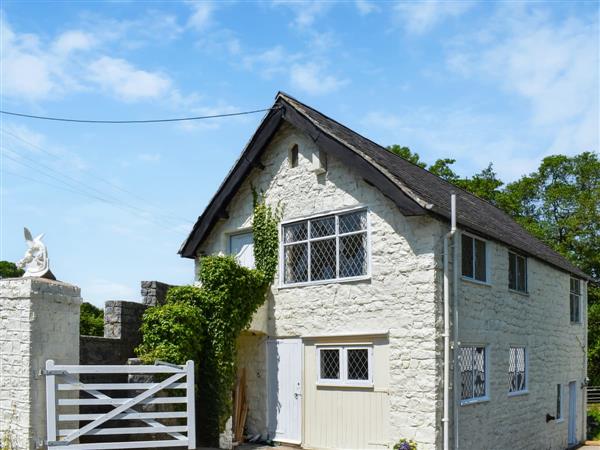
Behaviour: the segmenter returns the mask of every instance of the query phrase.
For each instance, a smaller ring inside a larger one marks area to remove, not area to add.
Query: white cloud
[[[290,72],[290,80],[293,87],[312,95],[321,95],[331,93],[348,84],[348,80],[335,77],[334,75],[326,74],[322,66],[314,62],[302,63],[298,63],[293,65]]]
[[[355,5],[358,11],[361,15],[367,15],[371,13],[379,10],[378,6],[374,3],[370,1],[366,0],[355,0]]]
[[[74,51],[83,50],[83,51],[88,50],[94,46],[95,42],[95,38],[89,34],[79,30],[71,30],[60,35],[53,44],[53,50],[60,55],[65,55]]]
[[[300,1],[294,0],[273,0],[272,4],[275,6],[284,6],[290,9],[294,13],[294,18],[291,24],[296,27],[302,29],[312,26],[317,18],[325,14],[334,3],[321,0]]]
[[[162,74],[139,69],[122,59],[104,56],[91,63],[88,69],[89,79],[120,98],[126,101],[131,101],[161,97],[167,94],[171,88],[171,82],[168,77]]]
[[[215,4],[210,1],[197,1],[195,2],[190,2],[192,9],[192,14],[188,20],[188,26],[198,31],[202,31],[207,28],[210,24],[212,19],[212,15],[215,9]]]
[[[474,46],[461,43],[453,48],[447,59],[448,68],[462,76],[494,83],[506,92],[526,101],[531,111],[530,126],[545,130],[547,134],[554,136],[554,142],[549,145],[551,152],[572,153],[599,149],[599,90],[600,66],[597,22],[587,23],[570,18],[555,22],[537,11],[516,10],[506,19],[502,20],[502,16],[494,18],[495,23],[487,27],[496,33]]]
[[[402,27],[408,32],[414,34],[421,34],[426,33],[445,20],[451,18],[457,17],[463,14],[476,4],[474,2],[460,1],[424,0],[419,2],[406,2],[402,1],[397,3],[394,8]]]

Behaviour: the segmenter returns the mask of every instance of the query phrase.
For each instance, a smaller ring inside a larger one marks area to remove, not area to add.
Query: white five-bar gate
[[[194,364],[192,360],[182,366],[160,363],[153,365],[55,365],[52,360],[47,360],[45,373],[46,379],[47,431],[47,444],[50,450],[97,450],[172,447],[180,447],[195,448]],[[148,383],[83,383],[78,380],[78,374],[164,374],[164,381]],[[78,439],[83,436],[130,435],[154,435],[158,434],[169,435],[172,439],[154,440],[139,440],[123,442],[110,442],[78,443]],[[61,407],[77,407],[86,405],[106,405],[115,407],[108,412],[88,414],[72,413],[60,413]],[[186,409],[182,411],[153,412],[144,412],[139,410],[143,405],[184,404]],[[142,427],[135,426],[110,428],[99,428],[108,421],[123,421],[125,426],[129,420],[135,420],[147,425]],[[87,392],[93,398],[59,398],[64,391],[82,391]],[[135,391],[135,396],[128,398],[115,398],[102,392]],[[160,423],[161,419],[179,419],[174,422],[186,421],[185,425],[175,425]],[[79,427],[63,428],[65,422],[78,423]],[[185,391],[184,396],[170,396],[174,392],[180,392]],[[156,394],[166,389],[170,390],[162,393],[168,395],[156,397]]]

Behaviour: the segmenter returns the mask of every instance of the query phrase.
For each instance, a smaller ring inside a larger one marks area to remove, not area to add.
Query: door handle
[[[296,399],[302,396],[303,395],[299,393],[295,393],[294,396]]]

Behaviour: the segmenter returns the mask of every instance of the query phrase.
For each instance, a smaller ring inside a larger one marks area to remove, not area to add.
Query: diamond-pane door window
[[[518,392],[526,390],[526,355],[524,347],[511,347],[509,354],[509,392]]]
[[[326,380],[336,380],[340,379],[340,349],[320,349],[320,378]]]
[[[369,349],[347,349],[347,371],[349,380],[369,380]]]

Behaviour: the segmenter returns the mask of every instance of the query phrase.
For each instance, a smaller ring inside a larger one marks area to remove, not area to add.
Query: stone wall
[[[229,218],[216,225],[198,254],[227,253],[228,234],[251,227],[252,213],[252,186],[264,191],[268,204],[275,205],[280,201],[284,208],[284,221],[359,206],[366,206],[370,209],[371,233],[371,276],[364,280],[341,283],[337,282],[301,287],[280,287],[277,282],[272,286],[268,306],[268,335],[274,337],[294,337],[319,334],[349,334],[377,330],[389,332],[389,362],[390,366],[389,413],[383,420],[389,421],[389,434],[380,440],[391,444],[401,437],[416,439],[423,450],[434,449],[440,440],[440,351],[437,331],[440,317],[440,290],[436,282],[439,273],[435,250],[440,244],[441,224],[430,217],[407,218],[401,215],[396,206],[343,162],[330,157],[326,174],[318,175],[311,171],[312,155],[318,148],[312,139],[286,125],[269,145],[262,159],[265,170],[255,169],[244,182],[228,207]],[[263,411],[249,410],[248,423],[266,430]],[[287,160],[288,150],[296,143],[299,147],[298,167],[290,168]],[[266,397],[263,386],[256,395]],[[304,415],[319,413],[306,409]]]
[[[77,364],[79,352],[79,313],[81,301],[79,288],[65,283],[37,278],[0,279],[0,436],[0,441],[7,432],[13,442],[15,449],[35,449],[46,439],[45,379],[41,373],[47,359],[52,359],[58,364]]]
[[[134,350],[141,342],[140,327],[143,313],[148,306],[140,303],[127,301],[112,301],[105,302],[104,317],[104,337],[88,336],[80,336],[80,364],[127,364],[127,359],[135,356]]]
[[[174,286],[157,281],[141,281],[141,293],[144,305],[149,306],[154,306],[164,304],[166,298],[167,290]]]
[[[569,275],[532,258],[527,259],[527,294],[508,290],[508,248],[488,241],[491,280],[487,285],[463,280],[460,284],[459,325],[459,339],[464,344],[487,345],[489,368],[489,400],[458,407],[460,449],[494,450],[504,443],[509,448],[555,450],[567,448],[568,408],[568,382],[577,382],[577,435],[580,440],[585,440],[585,404],[582,386],[586,378],[585,367],[586,321],[580,324],[570,324]],[[526,393],[509,397],[508,384],[509,350],[511,346],[525,346],[527,351],[528,376]],[[563,384],[563,420],[546,422],[546,414],[556,415],[557,384]],[[584,297],[582,315],[587,310]]]

